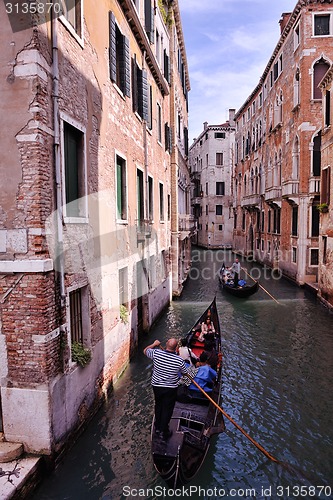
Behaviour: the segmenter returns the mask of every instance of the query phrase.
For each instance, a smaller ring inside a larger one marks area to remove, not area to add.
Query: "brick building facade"
[[[320,84],[322,95],[323,110],[322,115],[321,148],[321,182],[320,205],[320,227],[318,281],[318,292],[322,301],[333,308],[333,202],[332,198],[333,188],[333,133],[332,129],[333,119],[333,65],[326,74]]]
[[[0,334],[1,426],[6,440],[22,442],[27,452],[51,454],[59,449],[89,417],[125,367],[142,331],[147,330],[169,301],[173,292],[181,287],[179,280],[179,239],[171,237],[178,219],[172,220],[172,207],[177,204],[181,188],[177,172],[187,175],[187,96],[189,80],[178,2],[159,2],[159,8],[150,0],[111,0],[99,3],[87,0],[74,3],[63,1],[63,12],[30,14],[5,11],[5,4],[0,5],[2,24],[0,62],[1,127],[3,139],[0,152],[0,172],[3,188],[0,194],[0,286],[1,308]],[[92,358],[83,368],[80,364],[80,360]],[[182,239],[189,241],[189,229]],[[174,95],[180,96],[175,107]]]
[[[234,160],[235,124],[234,118],[235,110],[229,110],[229,119],[226,123],[218,125],[209,125],[205,121],[203,132],[194,141],[190,148],[190,153],[189,157],[192,182],[192,211],[197,224],[197,232],[194,240],[197,245],[207,248],[231,248],[233,235],[232,185],[233,167]]]
[[[318,282],[320,216],[317,207],[320,203],[322,119],[322,99],[319,83],[331,64],[333,56],[333,8],[331,0],[323,1],[298,1],[293,12],[283,14],[280,21],[281,36],[256,88],[236,113],[236,123],[234,201],[235,212],[234,241],[235,250],[245,255],[253,255],[256,260],[280,271],[299,284]]]

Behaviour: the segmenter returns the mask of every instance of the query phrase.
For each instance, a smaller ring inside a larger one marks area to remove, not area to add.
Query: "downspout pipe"
[[[54,136],[54,155],[55,169],[56,191],[56,213],[55,217],[56,223],[56,270],[59,273],[60,285],[61,307],[65,305],[66,295],[65,289],[64,268],[63,241],[63,222],[61,170],[60,143],[59,107],[59,71],[58,48],[57,25],[57,19],[55,15],[52,15],[52,36],[52,58],[53,62],[52,67],[52,73],[53,93],[52,97],[53,101],[53,114]]]

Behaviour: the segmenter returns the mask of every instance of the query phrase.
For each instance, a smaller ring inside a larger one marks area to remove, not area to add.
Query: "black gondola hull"
[[[220,411],[200,393],[191,393],[184,385],[180,388],[174,411],[170,422],[171,438],[164,440],[154,432],[154,423],[152,427],[152,454],[155,468],[170,488],[176,488],[189,482],[198,472],[205,459],[209,446],[211,436],[224,431],[225,425]],[[187,338],[189,346],[197,345],[194,329],[206,319],[209,310],[216,331],[216,348],[221,355],[221,333],[215,299],[195,324],[193,329],[188,333]],[[219,405],[220,399],[222,378],[220,362],[217,371],[217,382],[210,396]]]

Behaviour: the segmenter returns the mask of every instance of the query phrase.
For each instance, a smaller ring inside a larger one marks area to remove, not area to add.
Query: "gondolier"
[[[237,287],[239,279],[241,266],[240,265],[238,258],[236,258],[230,269],[231,272],[233,273],[234,287]]]
[[[172,338],[167,341],[165,350],[160,349],[160,341],[155,340],[154,343],[146,347],[143,352],[149,358],[153,360],[153,371],[151,384],[153,388],[155,400],[155,433],[164,439],[168,439],[172,433],[169,429],[169,424],[174,408],[176,402],[178,382],[181,375],[185,375],[188,371],[184,360],[175,352],[178,344],[178,339]]]

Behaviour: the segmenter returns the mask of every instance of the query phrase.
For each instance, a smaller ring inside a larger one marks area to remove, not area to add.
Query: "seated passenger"
[[[181,339],[180,344],[180,346],[178,350],[179,355],[183,358],[185,362],[191,365],[195,365],[199,360],[199,359],[187,345],[187,340],[185,339]]]
[[[211,392],[213,388],[214,382],[217,376],[217,372],[208,365],[207,362],[208,357],[207,353],[203,352],[200,356],[199,367],[197,372],[194,378],[195,382],[206,392]],[[188,388],[194,391],[200,392],[200,391],[193,382],[192,382]]]
[[[202,342],[205,340],[205,336],[208,334],[215,334],[215,330],[213,322],[212,323],[211,319],[209,315],[206,319],[206,321],[202,323],[201,328],[201,332],[198,338],[199,341]]]
[[[205,351],[203,352],[207,353],[208,358],[207,359],[207,364],[211,366],[214,370],[216,370],[218,365],[218,355],[215,349],[215,341],[205,340]]]

